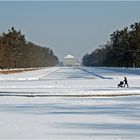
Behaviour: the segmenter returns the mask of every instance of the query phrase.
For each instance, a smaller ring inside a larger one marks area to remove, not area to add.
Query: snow
[[[137,74],[127,73],[123,73],[123,69],[122,68],[122,72],[117,72],[103,68],[80,67],[73,68],[61,67],[60,67],[54,67],[50,68],[46,68],[38,70],[32,71],[27,71],[22,73],[12,74],[1,74],[0,77],[1,84],[0,85],[0,95],[31,95],[35,96],[54,95],[104,95],[112,95],[133,94],[139,94],[140,92],[140,88],[139,84],[140,82],[140,75],[136,73]],[[122,81],[124,76],[128,78],[128,81],[130,88],[117,88],[117,84],[121,81]]]
[[[0,125],[0,133],[1,131],[0,139],[39,139],[56,140],[56,139],[63,140],[72,140],[70,139],[79,140],[108,139],[117,140],[123,139],[130,140],[134,139],[138,140],[140,137],[139,131],[140,129],[140,110],[140,97],[131,96],[133,97],[127,97],[105,98],[52,98],[42,98],[38,97],[34,98],[20,97],[4,97],[0,98],[0,116],[1,120]]]
[[[44,68],[37,70],[11,74],[0,74],[0,139],[36,139],[59,140],[115,140],[133,140],[140,140],[140,133],[139,135],[140,128],[140,78],[140,69],[109,68],[75,67],[67,68],[69,67],[52,67],[48,68]],[[128,78],[129,88],[117,88],[117,84],[122,81],[124,76]]]

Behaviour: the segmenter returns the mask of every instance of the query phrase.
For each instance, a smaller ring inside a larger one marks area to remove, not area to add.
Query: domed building
[[[64,57],[64,61],[63,65],[66,66],[71,67],[76,65],[76,58],[75,57],[71,55],[68,55]]]

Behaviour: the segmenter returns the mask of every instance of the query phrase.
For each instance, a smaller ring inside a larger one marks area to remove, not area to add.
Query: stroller
[[[118,85],[118,87],[124,87],[124,83],[125,82],[121,81],[120,82]]]

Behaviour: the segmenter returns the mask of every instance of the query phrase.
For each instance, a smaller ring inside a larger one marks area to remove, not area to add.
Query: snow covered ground
[[[123,69],[122,68],[122,72],[117,72],[103,68],[90,68],[84,67],[76,68],[58,67],[55,67],[51,68],[46,68],[38,70],[32,71],[27,71],[22,73],[12,74],[6,74],[8,75],[2,74],[0,76],[0,95],[18,95],[27,96],[25,95],[32,96],[42,96],[69,95],[93,95],[91,96],[98,95],[112,95],[133,94],[140,94],[140,75],[134,72],[133,75],[131,71],[131,73],[123,73]],[[130,88],[117,88],[117,84],[121,81],[122,81],[124,76],[128,77],[128,81]]]
[[[62,140],[127,140],[139,140],[140,138],[140,88],[140,69],[127,69],[127,71],[123,69],[101,68],[79,67],[78,68],[56,67],[46,68],[33,71],[26,71],[21,73],[7,74],[0,74],[0,139],[33,139]],[[129,88],[117,88],[117,84],[122,80],[125,75],[128,78]]]

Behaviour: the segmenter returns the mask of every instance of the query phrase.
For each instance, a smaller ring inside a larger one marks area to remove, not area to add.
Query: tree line
[[[57,64],[58,64],[58,60],[57,56],[55,56],[53,52],[50,48],[42,47],[31,42],[27,42],[25,39],[25,36],[21,33],[20,29],[18,32],[13,26],[12,28],[8,30],[8,33],[4,33],[1,35],[0,36],[0,68],[23,68],[36,67],[40,67],[53,66]]]
[[[110,35],[110,39],[106,44],[102,45],[101,46],[90,53],[89,54],[85,54],[82,59],[83,61],[83,65],[88,66],[100,66],[119,67],[140,67],[140,21],[139,23],[135,23],[131,25],[130,24],[130,28],[126,27],[125,28],[121,30],[117,30]]]

